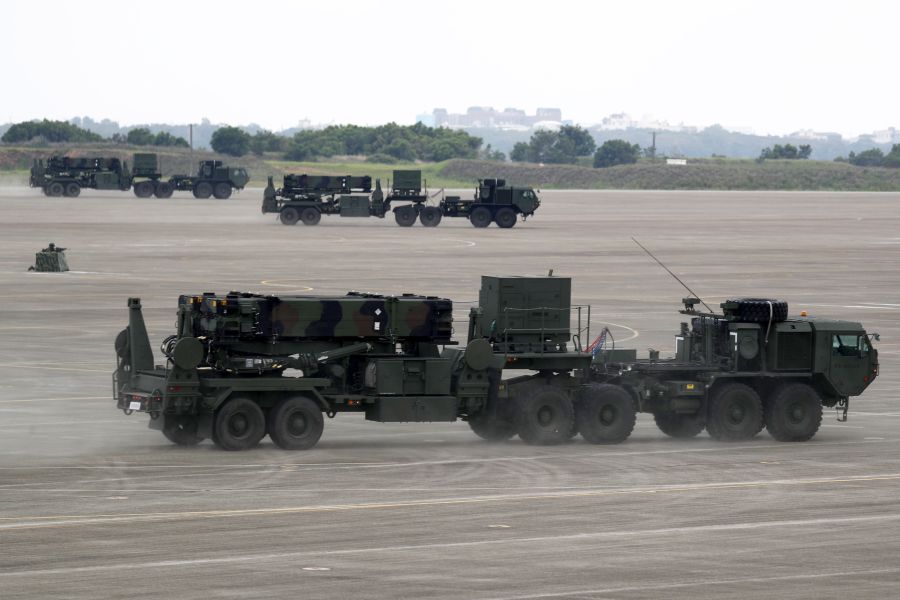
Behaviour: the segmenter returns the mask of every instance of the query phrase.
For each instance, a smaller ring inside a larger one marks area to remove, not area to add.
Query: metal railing
[[[503,340],[503,352],[509,352],[510,344],[509,339],[512,334],[539,334],[540,340],[538,353],[543,355],[548,352],[559,352],[560,349],[548,350],[548,346],[553,346],[557,344],[548,344],[546,340],[548,335],[569,334],[572,330],[571,324],[573,320],[571,312],[575,310],[575,333],[569,336],[561,351],[568,351],[567,345],[570,340],[576,352],[583,352],[582,335],[590,341],[591,305],[572,305],[566,308],[550,307],[516,308],[507,307],[503,309],[504,319],[504,324],[509,323],[509,312],[535,312],[540,311],[540,328],[515,328],[505,327],[499,334]],[[569,314],[570,327],[546,327],[546,320],[550,312],[565,312]],[[524,344],[530,347],[531,343]]]

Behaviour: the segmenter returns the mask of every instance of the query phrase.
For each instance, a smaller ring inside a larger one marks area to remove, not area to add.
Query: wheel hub
[[[308,430],[308,422],[305,416],[301,413],[292,413],[287,421],[287,428],[289,433],[293,436],[301,436]]]
[[[615,407],[610,405],[604,405],[598,413],[598,418],[600,423],[605,426],[609,426],[615,422],[617,415],[617,411]]]
[[[229,421],[229,432],[236,437],[240,437],[246,434],[249,428],[249,422],[245,414],[235,414]]]
[[[553,424],[555,420],[555,411],[553,407],[548,405],[544,405],[538,410],[537,417],[538,423],[543,427],[547,427]]]

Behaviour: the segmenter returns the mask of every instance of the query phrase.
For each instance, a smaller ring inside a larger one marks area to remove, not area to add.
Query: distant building
[[[529,129],[537,123],[553,122],[558,123],[562,121],[561,108],[537,108],[534,115],[528,115],[524,110],[516,108],[506,108],[501,111],[492,107],[478,106],[468,107],[464,114],[456,113],[449,113],[445,108],[435,108],[432,113],[433,126],[455,128],[487,128],[520,130]],[[424,123],[422,119],[423,114],[416,118]]]

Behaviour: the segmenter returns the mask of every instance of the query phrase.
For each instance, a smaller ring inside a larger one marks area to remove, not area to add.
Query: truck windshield
[[[855,356],[857,357],[864,356],[868,353],[869,349],[868,339],[865,335],[853,334],[834,334],[832,340],[832,345],[833,355],[848,356]]]

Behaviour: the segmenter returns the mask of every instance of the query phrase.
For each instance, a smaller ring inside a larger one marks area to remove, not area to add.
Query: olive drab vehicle
[[[393,180],[386,195],[379,179],[372,180],[371,176],[337,176],[285,175],[281,188],[275,188],[273,178],[269,177],[262,204],[262,213],[277,213],[283,225],[294,225],[298,222],[308,225],[318,225],[322,215],[338,215],[342,217],[384,217],[392,211],[396,222],[401,227],[411,227],[418,220],[425,227],[436,227],[444,217],[465,217],[476,227],[488,227],[493,221],[501,228],[514,227],[520,215],[523,219],[534,214],[541,203],[534,189],[508,186],[504,179],[484,179],[479,181],[473,198],[467,200],[457,196],[445,196],[429,195],[420,170],[393,170]]]
[[[170,198],[174,191],[191,191],[197,199],[213,196],[220,199],[230,198],[233,189],[243,189],[249,180],[246,169],[223,166],[222,161],[201,160],[196,175],[174,175],[165,180],[159,168],[158,156],[154,153],[134,153],[133,158],[133,169],[129,169],[127,162],[116,158],[77,158],[61,156],[50,157],[45,164],[42,159],[35,159],[30,173],[30,186],[40,188],[46,196],[77,197],[83,188],[126,191],[132,188],[135,196],[142,198],[154,196],[161,198]]]
[[[466,421],[477,436],[499,442],[517,435],[528,444],[558,444],[578,435],[591,444],[620,443],[632,433],[637,412],[651,412],[663,433],[677,437],[695,436],[705,429],[719,440],[749,439],[765,428],[779,441],[804,441],[819,429],[823,405],[837,407],[845,419],[849,397],[862,393],[878,374],[877,354],[860,323],[787,317],[787,305],[776,301],[737,300],[723,303],[723,315],[695,311],[696,298],[686,299],[683,313],[691,317],[691,325],[682,324],[674,359],[637,359],[635,351],[605,346],[603,333],[589,347],[591,308],[571,303],[571,279],[550,277],[482,277],[478,306],[470,308],[465,348],[453,342],[452,303],[449,299],[416,295],[386,296],[351,292],[344,296],[265,296],[239,292],[180,296],[175,333],[161,343],[164,364],[156,364],[137,297],[128,300],[129,324],[116,339],[117,368],[112,379],[118,409],[150,414],[150,426],[177,444],[190,445],[209,437],[223,449],[249,449],[268,434],[278,447],[307,450],[320,439],[326,417],[342,412],[362,412],[367,420],[385,422]]]

